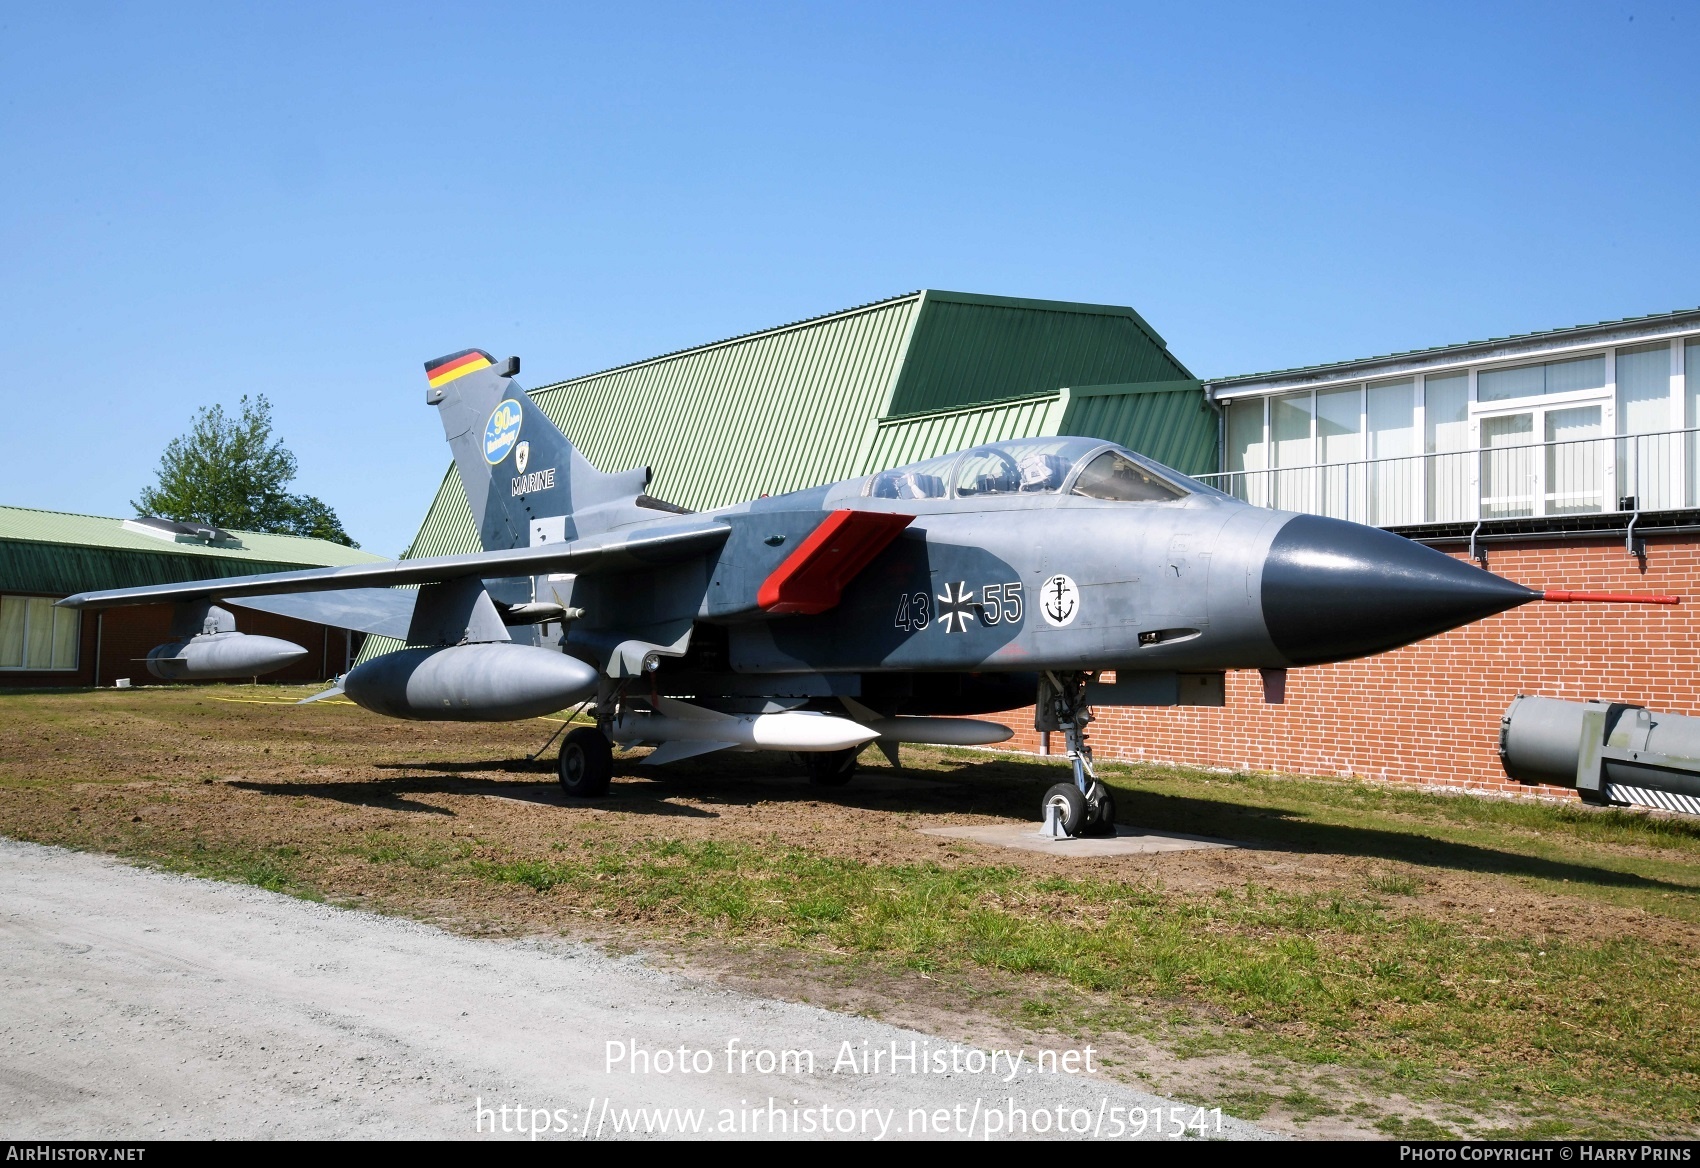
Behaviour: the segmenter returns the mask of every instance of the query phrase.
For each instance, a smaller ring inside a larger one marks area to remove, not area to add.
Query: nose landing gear
[[[1041,807],[1046,832],[1056,839],[1115,835],[1115,801],[1108,787],[1095,777],[1085,727],[1094,719],[1085,697],[1086,675],[1079,673],[1056,673],[1048,671],[1041,675],[1035,720],[1038,731],[1061,731],[1073,770],[1073,782],[1053,785],[1046,793]]]

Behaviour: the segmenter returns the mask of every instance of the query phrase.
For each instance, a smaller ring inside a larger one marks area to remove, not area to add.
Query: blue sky
[[[910,4],[10,5],[0,9],[0,255],[0,503],[121,515],[198,406],[263,392],[302,468],[297,487],[329,501],[363,545],[388,555],[405,547],[448,460],[437,419],[423,403],[422,360],[469,345],[523,356],[531,385],[921,287],[1133,304],[1199,375],[1252,371],[1700,305],[1699,6],[1652,4]]]

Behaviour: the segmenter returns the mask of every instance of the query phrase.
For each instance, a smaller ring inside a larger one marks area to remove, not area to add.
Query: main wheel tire
[[[845,785],[856,772],[860,749],[853,747],[838,751],[802,753],[801,757],[811,785],[827,787],[836,787]]]
[[[1087,820],[1081,832],[1082,836],[1099,837],[1115,837],[1115,827],[1116,805],[1112,792],[1101,782],[1094,782],[1092,795],[1087,799]]]
[[[1051,787],[1044,796],[1041,809],[1041,822],[1052,808],[1056,808],[1063,834],[1069,837],[1078,837],[1087,823],[1088,809],[1086,799],[1073,783],[1060,783]]]
[[[589,727],[580,727],[568,733],[562,743],[558,763],[559,781],[564,792],[570,797],[591,798],[606,794],[609,788],[612,769],[612,745],[599,730]]]

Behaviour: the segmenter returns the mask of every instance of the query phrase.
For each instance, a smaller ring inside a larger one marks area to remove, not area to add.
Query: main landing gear
[[[1107,786],[1095,778],[1085,728],[1094,718],[1085,697],[1086,676],[1077,672],[1059,674],[1047,671],[1041,677],[1036,712],[1036,728],[1043,732],[1062,731],[1073,770],[1073,782],[1055,784],[1044,794],[1042,814],[1046,832],[1056,839],[1115,835],[1115,801]]]
[[[617,710],[626,682],[603,678],[592,711],[596,719],[595,725],[573,728],[563,739],[558,758],[558,776],[563,791],[571,798],[595,798],[608,794],[613,770],[612,739]]]
[[[565,794],[577,798],[590,798],[605,795],[609,789],[612,770],[612,748],[609,738],[597,727],[584,726],[571,730],[562,742],[558,762],[559,779]]]

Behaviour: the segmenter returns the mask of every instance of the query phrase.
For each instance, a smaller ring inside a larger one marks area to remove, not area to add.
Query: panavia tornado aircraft
[[[427,363],[428,402],[438,408],[485,550],[467,554],[85,593],[59,602],[76,608],[174,602],[181,641],[162,648],[180,676],[246,675],[280,658],[279,642],[259,637],[250,663],[225,603],[398,638],[407,646],[356,666],[339,683],[349,699],[381,715],[424,720],[512,720],[592,701],[596,725],[572,729],[559,751],[559,779],[570,796],[595,796],[608,790],[614,744],[655,746],[646,761],[655,765],[721,749],[795,751],[816,784],[844,783],[870,741],[896,759],[896,743],[989,744],[1011,736],[1008,727],[966,717],[1036,704],[1038,730],[1062,732],[1075,775],[1047,792],[1042,810],[1060,835],[1113,832],[1114,801],[1094,774],[1086,733],[1093,705],[1221,704],[1223,670],[1300,667],[1376,654],[1539,598],[1542,594],[1375,527],[1251,506],[1109,442],[1072,436],[1005,441],[862,477],[695,514],[647,495],[648,468],[609,473],[593,468],[515,382],[520,362],[470,349]]]

